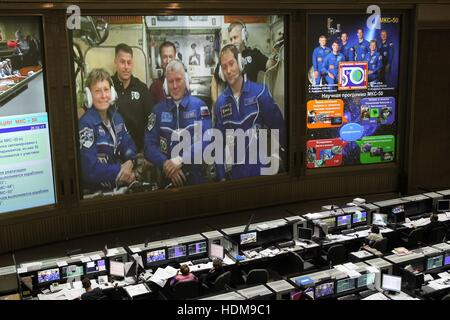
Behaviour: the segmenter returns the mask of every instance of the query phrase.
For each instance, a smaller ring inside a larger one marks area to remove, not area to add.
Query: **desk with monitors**
[[[144,244],[129,246],[128,248],[131,253],[138,254],[142,258],[145,268],[154,268],[166,266],[173,263],[177,264],[198,259],[204,259],[208,258],[208,241],[201,233],[192,235],[168,239],[161,240]]]
[[[310,297],[314,299],[337,298],[337,297],[365,290],[371,285],[375,283],[376,275],[368,271],[369,265],[363,262],[360,262],[353,265],[354,269],[353,270],[361,274],[356,278],[352,278],[345,272],[338,270],[339,266],[335,268],[298,276],[289,279],[293,284],[297,285],[301,289],[309,292]]]
[[[427,196],[422,194],[412,196],[393,199],[376,202],[372,203],[379,207],[379,212],[388,215],[388,223],[403,223],[406,218],[413,219],[431,214],[433,211],[433,206],[435,202],[435,198],[431,196]]]
[[[247,231],[245,231],[246,226],[240,226],[222,229],[221,231],[225,236],[225,241],[232,241],[237,247],[241,254],[244,251],[259,247],[264,248],[275,245],[282,242],[291,241],[294,239],[294,222],[283,219],[278,219],[269,221],[250,224]]]
[[[427,271],[441,268],[445,269],[449,268],[450,264],[450,247],[448,243],[439,243],[428,247],[422,248],[423,252],[427,258],[425,264],[425,270]]]
[[[17,267],[17,272],[21,280],[22,292],[25,292],[24,297],[35,294],[53,284],[63,284],[75,281],[79,281],[86,277],[93,279],[103,276],[108,276],[110,263],[113,263],[116,259],[122,261],[127,258],[126,252],[124,248],[114,248],[109,250],[106,257],[102,251],[93,252],[74,256],[70,256],[54,258],[41,261],[22,263]]]
[[[361,207],[347,207],[331,210],[306,214],[305,217],[308,221],[308,227],[314,230],[314,235],[319,238],[320,229],[326,234],[331,233],[339,233],[343,230],[354,227],[367,225],[368,221],[367,213],[365,209]],[[319,224],[320,228],[317,228]]]
[[[445,258],[445,253],[438,249],[431,247],[423,247],[411,251],[405,255],[397,255],[395,254],[384,257],[386,260],[391,262],[397,266],[399,273],[405,276],[413,276],[407,272],[409,272],[415,275],[435,270],[443,267]]]

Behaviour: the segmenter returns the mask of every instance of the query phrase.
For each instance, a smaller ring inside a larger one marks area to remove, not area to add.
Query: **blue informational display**
[[[351,215],[342,215],[337,217],[337,226],[343,226],[350,225],[351,223]]]
[[[445,257],[444,261],[444,265],[450,265],[450,254],[446,254]]]
[[[169,247],[168,250],[168,255],[169,259],[179,258],[182,257],[186,256],[186,245],[176,245],[178,246]]]
[[[49,129],[47,113],[37,113],[17,116],[0,117],[0,213],[2,213],[41,206],[55,204],[55,197],[49,134]]]
[[[101,260],[91,261],[86,263],[86,274],[93,273],[101,272],[106,270],[105,260],[103,259],[99,259]]]
[[[42,19],[36,16],[0,16],[0,149],[0,214],[31,208],[55,204],[55,196],[49,124],[46,104],[45,79],[45,61],[43,52]]]

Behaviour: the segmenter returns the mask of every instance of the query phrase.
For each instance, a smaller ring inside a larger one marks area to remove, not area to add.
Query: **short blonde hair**
[[[106,80],[109,82],[110,86],[112,85],[112,80],[110,74],[105,70],[101,68],[95,68],[89,73],[85,82],[85,86],[90,89],[92,85],[93,85],[99,82]]]

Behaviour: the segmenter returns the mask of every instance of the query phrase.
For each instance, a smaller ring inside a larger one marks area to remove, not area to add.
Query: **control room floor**
[[[63,241],[20,250],[15,252],[15,256],[17,264],[25,262],[37,261],[55,257],[60,257],[65,256],[68,251],[80,249],[80,253],[90,252],[100,250],[104,248],[105,244],[110,248],[143,243],[147,240],[149,242],[209,231],[241,225],[246,225],[251,214],[256,214],[252,223],[255,223],[283,218],[292,215],[285,210],[294,211],[300,215],[312,212],[319,212],[322,205],[328,205],[332,204],[342,206],[351,201],[355,197],[347,197],[345,198],[337,198],[326,200],[319,200],[300,202],[229,213],[168,223],[130,229],[122,231],[106,233]],[[399,194],[388,193],[362,196],[369,202],[373,202],[397,197]],[[0,254],[0,267],[13,265],[12,253]]]

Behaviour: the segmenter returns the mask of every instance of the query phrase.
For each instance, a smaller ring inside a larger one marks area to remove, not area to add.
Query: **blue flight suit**
[[[144,139],[144,157],[162,170],[164,162],[172,158],[171,153],[173,148],[181,142],[172,140],[172,132],[179,132],[181,137],[184,129],[190,134],[191,141],[188,149],[182,151],[181,156],[183,160],[182,170],[186,177],[188,185],[198,184],[206,182],[205,171],[202,164],[193,164],[195,160],[195,152],[199,152],[203,153],[203,149],[210,142],[203,139],[204,132],[212,127],[210,113],[207,107],[203,101],[187,93],[181,100],[178,107],[172,98],[168,98],[157,104],[154,108],[153,112],[149,117]],[[196,137],[194,133],[194,126],[202,124],[202,137]]]
[[[322,69],[322,72],[326,74],[326,78],[327,82],[330,85],[339,83],[338,82],[338,72],[339,62],[344,62],[345,58],[343,54],[339,52],[336,56],[334,53],[329,53],[331,54],[327,55],[324,61]],[[333,74],[334,78],[334,79],[329,76],[328,73],[329,73]],[[329,87],[332,88],[332,86]]]
[[[327,47],[323,47],[323,49],[320,45],[319,47],[315,48],[313,52],[312,62],[313,64],[314,71],[318,71],[319,73],[318,77],[315,79],[316,83],[314,84],[319,85],[322,78],[322,76],[325,81],[325,76],[321,73],[323,62],[326,56],[330,53],[331,53],[331,49]]]
[[[286,144],[286,134],[285,123],[279,107],[273,99],[267,87],[262,84],[244,80],[240,96],[237,103],[229,86],[228,86],[218,98],[215,105],[215,109],[216,121],[215,125],[216,129],[220,130],[224,138],[224,143],[226,140],[226,129],[235,130],[240,129],[246,132],[250,129],[266,128],[279,130],[279,144],[281,149],[280,156],[282,157]],[[256,164],[250,164],[249,149],[249,142],[246,138],[245,147],[246,145],[245,161],[241,163],[232,165],[231,172],[231,179],[237,179],[261,175],[261,168],[270,166],[261,164],[259,156]],[[219,181],[225,178],[225,169],[224,164],[218,164],[216,174]],[[234,161],[238,162],[242,159],[243,155],[239,155],[235,152]],[[266,140],[270,141],[269,135]]]
[[[368,69],[369,71],[373,71],[373,73],[368,75],[368,80],[369,82],[378,81],[379,79],[379,73],[383,67],[382,62],[382,57],[376,50],[373,55],[369,53],[370,54],[366,57],[366,61],[368,61]]]
[[[358,41],[353,47],[354,49],[355,57],[355,61],[367,61],[366,58],[369,53],[370,53],[370,49],[369,45],[370,45],[368,41],[363,39],[362,43]]]
[[[341,41],[340,50],[339,52],[343,54],[345,58],[345,61],[354,61],[355,59],[355,55],[353,46],[350,45],[348,41],[344,46]]]
[[[389,76],[390,70],[390,69],[392,65],[394,54],[394,43],[387,40],[384,44],[380,39],[380,46],[378,50],[378,51],[382,57],[382,61],[383,67],[382,72],[380,72],[380,76],[381,80],[384,84],[385,78]],[[387,66],[389,66],[389,68],[387,71]]]
[[[100,115],[96,109],[92,107],[79,119],[79,131],[82,177],[85,188],[93,191],[104,189],[113,189],[116,185],[116,178],[121,168],[121,164],[129,160],[135,160],[137,155],[136,147],[126,127],[123,119],[119,112],[111,106],[107,111],[112,129],[115,133],[116,139],[114,139],[106,125],[102,121]]]

